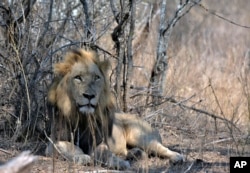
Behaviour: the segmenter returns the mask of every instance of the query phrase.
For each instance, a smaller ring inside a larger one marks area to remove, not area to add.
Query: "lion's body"
[[[148,152],[152,152],[150,146],[150,144],[156,141],[157,141],[161,142],[161,138],[157,130],[152,129],[150,125],[144,121],[143,121],[137,117],[138,116],[131,114],[117,113],[116,112],[113,126],[113,130],[112,137],[115,139],[119,139],[118,142],[112,142],[113,140],[108,141],[108,143],[110,147],[113,152],[118,154],[127,155],[128,152],[126,146],[134,147],[138,147]]]
[[[152,153],[160,156],[169,158],[174,162],[182,161],[182,156],[178,153],[169,150],[161,144],[161,138],[158,132],[150,127],[151,126],[134,115],[122,113],[117,113],[114,104],[110,91],[107,77],[108,63],[105,61],[100,61],[94,53],[81,50],[69,53],[63,62],[55,65],[54,69],[55,79],[49,91],[48,98],[49,102],[56,106],[59,111],[59,117],[63,118],[67,125],[68,131],[74,134],[74,146],[68,142],[57,141],[56,146],[63,155],[71,160],[77,161],[81,163],[88,163],[95,152],[94,159],[101,162],[106,166],[121,169],[129,168],[129,162],[119,158],[113,154],[127,156],[128,154],[127,146],[140,148],[148,153]],[[71,149],[76,148],[77,154]],[[79,152],[78,145],[83,152]]]

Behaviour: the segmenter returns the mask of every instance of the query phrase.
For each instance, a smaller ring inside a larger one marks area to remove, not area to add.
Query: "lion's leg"
[[[183,160],[183,156],[180,154],[176,152],[171,150],[164,146],[158,141],[150,141],[150,142],[147,147],[148,148],[146,148],[148,152],[156,155],[161,157],[168,158],[169,158],[172,163],[182,162]]]
[[[147,152],[149,154],[153,154],[161,157],[168,158],[169,158],[172,163],[182,162],[183,160],[183,156],[180,154],[176,152],[172,151],[166,147],[161,143],[161,139],[159,137],[159,133],[155,131],[151,133],[133,133],[133,139],[137,139],[139,140],[134,140],[132,144],[137,147],[141,148]],[[131,141],[128,141],[128,145],[129,143]]]
[[[55,150],[56,151],[61,155],[68,160],[75,162],[73,163],[84,164],[90,164],[92,161],[91,157],[88,155],[84,154],[82,150],[80,148],[73,144],[67,141],[57,141],[56,143],[52,144],[51,143],[47,146],[46,151],[46,155],[47,155],[51,156],[53,152],[53,145]]]
[[[183,156],[180,154],[176,152],[170,150],[162,145],[160,135],[158,131],[153,129],[148,123],[140,119],[133,115],[127,114],[117,114],[116,117],[118,119],[122,122],[123,122],[125,129],[125,133],[127,145],[129,145],[133,147],[137,147],[141,148],[149,154],[153,153],[161,157],[165,157],[170,159],[171,162],[176,162],[183,161]]]
[[[107,148],[109,147],[105,144],[103,143],[99,145],[98,145],[93,155],[94,155],[95,162],[105,166],[109,168],[121,170],[128,169],[130,167],[130,163],[129,162],[122,159],[118,157]]]
[[[128,145],[130,145],[141,148],[149,154],[154,154],[161,157],[167,158],[171,159],[169,160],[174,163],[183,161],[183,156],[180,154],[176,152],[172,151],[166,147],[162,145],[160,136],[158,132],[159,131],[154,131],[153,129],[149,130],[149,128],[147,125],[148,130],[145,130],[145,128],[140,128],[139,124],[134,131],[129,132],[127,140]]]
[[[113,135],[109,138],[108,139],[108,145],[111,151],[116,154],[118,155],[127,156],[128,151],[127,150],[127,142],[125,136],[125,132],[123,128],[119,123],[118,125],[116,121],[113,125],[112,134]]]

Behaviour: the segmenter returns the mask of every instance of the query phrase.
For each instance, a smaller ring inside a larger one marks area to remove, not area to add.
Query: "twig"
[[[59,51],[60,51],[65,48],[76,45],[80,44],[78,45],[83,44],[84,46],[88,46],[87,45],[94,49],[98,49],[103,52],[107,54],[113,58],[118,59],[117,57],[103,48],[95,44],[88,42],[84,41],[81,41],[77,42],[71,42],[73,43],[66,44],[63,46],[62,46],[55,50],[50,53],[50,55],[52,55]]]
[[[15,45],[12,47],[16,55],[17,61],[20,67],[21,72],[23,76],[24,83],[26,94],[27,99],[28,115],[27,115],[29,120],[31,120],[31,102],[29,88],[28,81],[28,77],[26,73],[25,72],[24,67],[21,60],[18,48],[17,49],[16,45]]]
[[[193,94],[192,96],[187,99],[186,99],[182,101],[178,101],[171,97],[164,97],[164,100],[155,106],[158,106],[168,101],[169,102],[174,103],[174,104],[184,108],[188,109],[201,113],[205,115],[207,115],[215,119],[218,119],[226,122],[230,124],[231,125],[240,132],[242,131],[237,127],[236,126],[234,123],[225,118],[219,116],[213,113],[211,113],[207,111],[200,109],[196,108],[193,106],[188,106],[182,103],[185,102],[194,96]],[[157,96],[160,97],[162,96]],[[154,106],[156,105],[151,105]]]
[[[66,156],[64,156],[56,145],[52,140],[50,137],[49,138],[46,132],[47,131],[44,131],[44,133],[46,137],[53,146],[57,151],[64,159],[69,160]]]
[[[1,148],[0,147],[0,151],[10,155],[12,155],[12,153],[8,151]]]
[[[233,21],[222,16],[211,10],[207,8],[203,5],[201,4],[196,3],[198,2],[193,1],[192,2],[197,4],[198,6],[199,7],[204,10],[208,13],[213,15],[218,18],[223,20],[229,23],[243,28],[250,29],[250,26],[242,25]]]
[[[222,116],[223,115],[225,117],[224,113],[221,106],[218,98],[213,87],[211,78],[209,78],[209,85],[211,89],[216,102],[216,103],[218,106],[220,110]]]
[[[196,96],[196,94],[194,94],[189,97],[180,101],[179,102],[174,104],[175,105],[180,105],[184,103],[185,102],[186,102],[192,98]]]
[[[204,145],[205,146],[212,144],[215,144],[227,141],[234,140],[234,139],[230,137],[231,138],[222,139],[210,142]]]
[[[205,144],[205,146],[212,144],[221,143],[219,142],[229,141],[233,139],[231,138],[225,138],[227,139],[223,139],[215,141]]]
[[[204,110],[199,109],[191,106],[191,107],[181,104],[180,105],[188,109],[190,109],[197,112],[207,115],[215,119],[218,119],[226,122],[230,124],[236,129],[239,131],[242,131],[237,127],[236,126],[233,122],[232,122],[228,120],[225,118],[220,117],[212,113],[208,112]]]
[[[90,2],[85,0],[80,0],[81,3],[83,7],[83,11],[85,16],[85,24],[84,26],[86,31],[86,35],[87,39],[93,41],[93,35],[94,37],[93,30],[94,32],[93,23],[93,17],[90,13],[89,11],[90,7],[90,3],[89,5]],[[92,3],[91,5],[93,5]]]
[[[195,161],[194,160],[191,164],[184,172],[185,173],[189,172],[192,167],[193,166]]]
[[[1,109],[1,110],[9,114],[15,118],[18,119],[18,117],[6,109],[2,108]]]

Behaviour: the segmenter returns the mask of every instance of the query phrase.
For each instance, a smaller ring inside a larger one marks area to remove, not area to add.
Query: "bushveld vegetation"
[[[1,0],[0,5],[0,139],[0,154],[4,160],[14,156],[20,151],[29,149],[36,154],[42,154],[48,140],[45,134],[50,134],[50,114],[47,104],[47,91],[53,77],[52,71],[53,63],[60,61],[65,53],[69,50],[81,47],[97,51],[101,58],[108,59],[111,63],[110,75],[111,87],[119,107],[124,111],[134,113],[141,117],[160,130],[164,144],[184,154],[187,161],[182,165],[171,167],[167,161],[152,157],[147,160],[134,162],[130,171],[160,172],[203,172],[207,171],[222,172],[228,172],[229,156],[250,156],[250,144],[250,36],[250,0],[233,0],[229,2],[225,0],[177,0],[173,1],[141,0],[137,1],[129,0],[91,0],[72,1],[68,0]],[[81,166],[58,160],[54,163],[50,158],[40,157],[32,172],[52,171],[52,164],[55,168],[53,171],[64,172],[87,170],[102,170],[100,167]]]

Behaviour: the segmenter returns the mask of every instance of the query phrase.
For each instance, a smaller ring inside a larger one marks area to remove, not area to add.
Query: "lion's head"
[[[100,61],[94,52],[87,51],[83,50],[74,50],[67,54],[63,62],[54,65],[54,70],[55,78],[53,83],[49,90],[48,97],[49,102],[58,107],[62,114],[67,117],[71,117],[77,112],[84,116],[90,114],[97,114],[97,111],[102,112],[113,107],[113,103],[109,89],[109,84],[106,76],[109,64],[107,61]]]

